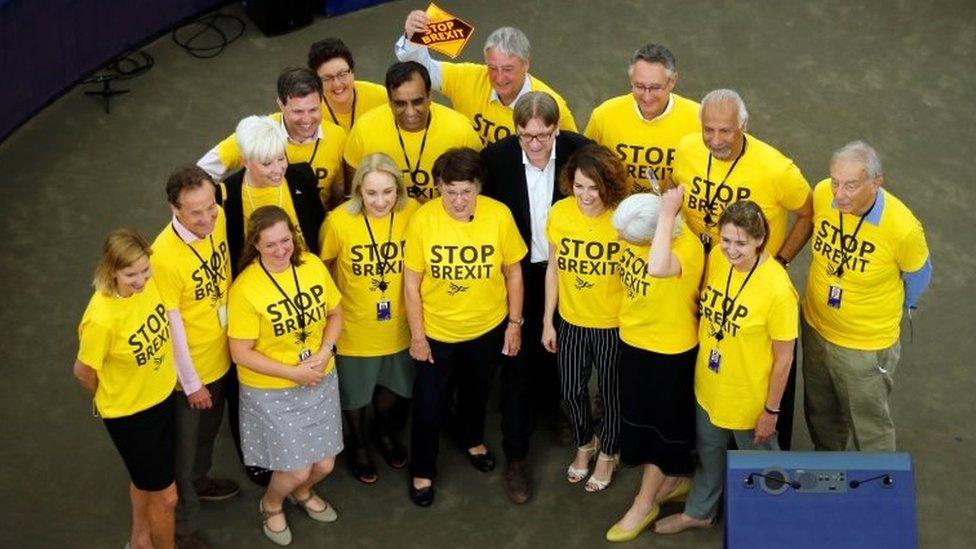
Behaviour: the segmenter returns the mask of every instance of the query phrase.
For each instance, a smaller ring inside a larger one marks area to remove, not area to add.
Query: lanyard
[[[307,159],[307,163],[311,166],[317,153],[317,150],[319,146],[320,140],[322,138],[316,138],[312,153],[308,160]]]
[[[171,225],[174,232],[181,241],[185,243],[188,247],[198,259],[207,275],[211,280],[214,285],[215,293],[215,299],[219,301],[223,295],[218,282],[227,278],[226,277],[212,269],[209,263],[188,243],[180,236],[175,227]],[[216,254],[212,233],[209,236],[212,251],[211,258]]]
[[[839,265],[833,270],[828,273],[841,278],[844,273],[844,266],[849,256],[846,247],[846,242],[843,225],[843,213],[838,211],[839,221],[839,233],[841,253],[841,260]],[[870,207],[860,218],[853,232],[849,237],[854,241],[865,219],[872,211],[877,201],[875,201]]]
[[[706,172],[705,199],[705,208],[704,223],[708,226],[714,226],[715,222],[710,213],[714,202],[717,198],[722,187],[726,186],[726,182],[745,152],[747,144],[745,136],[743,136],[743,144],[741,150],[734,160],[723,179],[715,189],[715,195],[710,197],[709,192],[710,172],[713,159],[713,155],[709,153]]]
[[[291,298],[278,283],[272,275],[263,264],[259,258],[259,263],[262,269],[287,302],[297,311],[297,320],[300,330],[298,338],[301,343],[305,343],[309,335],[305,328],[306,327],[304,315],[304,311],[299,302],[301,291],[297,275],[297,271],[294,265],[290,264],[296,288],[296,297],[294,301]]]
[[[371,227],[365,207],[363,211],[363,216],[374,252],[377,256],[377,270],[379,271],[380,281],[377,287],[384,293],[389,286],[385,279],[386,270],[390,265],[389,261],[387,260],[378,246]],[[390,224],[387,244],[392,243],[392,234],[394,222],[394,211],[391,210],[390,217]]]
[[[355,122],[356,110],[356,106],[357,96],[355,88],[353,90],[353,97],[351,113],[350,128],[352,127]],[[327,109],[333,122],[337,125],[341,126],[331,106],[327,101],[325,101]]]
[[[401,131],[394,118],[394,124],[397,131],[400,147],[402,151],[407,169],[416,184],[415,172],[419,171],[422,156],[424,151],[429,128],[431,123],[432,113],[429,113],[426,123],[415,167],[411,167],[410,161],[406,151]]]
[[[725,287],[725,291],[723,296],[722,309],[722,318],[721,323],[724,325],[728,317],[735,309],[735,304],[745,287],[751,278],[757,267],[762,255],[758,255],[753,265],[750,269],[742,284],[734,297],[730,298],[730,285],[734,266],[730,265]],[[714,337],[718,343],[725,337],[721,325],[718,330],[715,330]]]

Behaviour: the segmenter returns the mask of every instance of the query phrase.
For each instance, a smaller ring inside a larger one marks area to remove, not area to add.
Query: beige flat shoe
[[[315,510],[309,507],[309,502],[318,495],[315,492],[310,490],[308,498],[300,499],[290,493],[287,497],[289,501],[304,509],[307,515],[312,519],[316,521],[329,523],[334,522],[338,519],[338,515],[334,508],[323,498],[321,498],[326,507],[321,510]]]
[[[292,540],[292,534],[287,524],[282,530],[272,530],[268,525],[267,521],[272,517],[285,514],[283,508],[276,511],[266,511],[263,506],[263,497],[259,502],[259,508],[262,518],[262,526],[264,535],[272,542],[280,546],[286,546],[291,544]]]

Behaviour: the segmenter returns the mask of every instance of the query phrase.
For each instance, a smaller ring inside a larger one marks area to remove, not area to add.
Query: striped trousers
[[[602,453],[615,456],[619,451],[620,414],[619,379],[619,328],[587,328],[574,325],[564,320],[560,323],[557,340],[557,359],[562,397],[564,401],[568,418],[573,429],[574,442],[577,447],[589,444],[594,432],[588,388],[589,380],[595,365],[598,389],[603,399],[605,410],[599,435]]]

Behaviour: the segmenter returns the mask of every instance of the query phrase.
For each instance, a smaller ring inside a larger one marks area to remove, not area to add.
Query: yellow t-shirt
[[[402,299],[403,260],[406,226],[420,203],[408,198],[404,210],[394,212],[392,223],[389,216],[378,219],[370,216],[371,238],[362,214],[354,215],[348,212],[346,202],[332,211],[323,224],[321,256],[324,261],[337,260],[333,272],[336,276],[336,283],[343,295],[343,331],[337,345],[342,355],[368,357],[389,355],[406,349],[410,343],[410,334]],[[388,318],[379,321],[381,301],[388,307]],[[386,289],[380,289],[385,281]]]
[[[218,208],[218,215],[215,227],[210,237],[188,244],[176,233],[171,222],[164,228],[153,242],[151,260],[153,276],[164,304],[171,308],[178,308],[183,321],[187,342],[194,367],[202,383],[207,384],[219,379],[229,370],[230,358],[226,335],[226,315],[222,325],[219,312],[222,308],[226,314],[226,304],[231,275],[229,252],[226,234],[226,219],[222,208]]]
[[[337,174],[341,174],[341,159],[346,140],[346,130],[324,118],[319,127],[319,139],[299,144],[287,139],[286,150],[286,157],[289,163],[309,162],[316,176],[320,190],[330,189]],[[242,160],[235,133],[226,138],[217,145],[217,154],[227,173],[242,168]],[[280,125],[282,116],[279,111],[267,116]],[[329,112],[325,111],[324,117],[328,117]]]
[[[765,250],[771,255],[777,254],[786,237],[788,212],[801,208],[810,195],[810,186],[794,163],[771,146],[750,135],[746,135],[746,150],[725,183],[719,188],[735,159],[724,161],[713,159],[708,183],[706,179],[709,151],[705,146],[699,133],[682,137],[677,150],[672,177],[675,182],[685,187],[685,201],[681,210],[689,226],[697,236],[706,231],[714,245],[718,243],[718,220],[728,205],[746,199],[757,202],[769,222],[769,236]],[[706,227],[705,209],[710,211],[712,224]]]
[[[619,326],[619,314],[622,292],[619,268],[622,246],[612,222],[613,210],[609,208],[597,217],[586,217],[580,210],[574,197],[567,197],[555,203],[550,210],[547,222],[546,236],[555,252],[558,277],[558,310],[561,317],[576,326],[592,328],[613,328]]]
[[[428,336],[434,340],[451,343],[475,339],[498,325],[508,315],[507,292],[502,268],[518,262],[528,253],[511,213],[504,204],[485,196],[478,196],[474,220],[469,222],[456,221],[445,211],[441,197],[420,206],[413,216],[407,230],[404,264],[408,269],[423,274],[421,293],[425,329]]]
[[[157,289],[154,277],[150,278],[142,292],[123,298],[105,295],[98,291],[91,297],[78,329],[80,343],[77,359],[97,372],[98,384],[94,399],[97,410],[104,419],[128,416],[147,409],[165,400],[174,391],[176,380],[170,329],[165,307]]]
[[[286,179],[282,178],[281,184],[274,187],[251,187],[245,180],[241,187],[241,196],[243,215],[243,225],[246,229],[251,214],[257,209],[263,206],[273,205],[281,207],[288,215],[298,233],[304,238],[307,238],[302,233]]]
[[[811,240],[812,260],[807,281],[803,306],[804,318],[827,340],[837,345],[860,350],[878,350],[892,346],[899,339],[904,293],[901,272],[913,272],[923,267],[929,254],[921,223],[901,201],[881,188],[875,206],[852,238],[860,216],[844,215],[844,235],[846,254],[840,248],[839,213],[833,205],[830,179],[818,183],[814,192],[814,233]],[[840,309],[828,306],[828,294],[832,285],[842,290]],[[845,259],[843,276],[832,275],[841,261]]]
[[[798,330],[798,296],[784,268],[770,257],[760,264],[744,287],[743,283],[748,273],[733,269],[727,297],[726,284],[731,266],[717,246],[709,255],[704,284],[700,294],[699,348],[695,374],[695,390],[697,401],[708,414],[712,424],[725,429],[753,429],[766,401],[773,364],[772,342],[795,340]],[[720,356],[717,372],[709,367],[712,350],[717,350]],[[728,320],[723,322],[723,306],[730,309]],[[723,339],[719,342],[714,335],[722,330]]]
[[[631,346],[663,354],[678,354],[693,348],[698,342],[698,294],[705,262],[703,249],[697,238],[685,228],[672,242],[672,251],[681,265],[680,276],[663,279],[655,278],[646,273],[650,246],[638,246],[622,241],[623,249],[619,259],[619,268],[624,291],[619,317],[621,339]]]
[[[255,341],[254,350],[271,359],[286,365],[296,365],[303,349],[317,354],[322,344],[323,332],[327,325],[327,312],[340,304],[341,296],[324,264],[317,256],[306,252],[301,255],[302,264],[296,268],[301,293],[296,292],[293,270],[289,269],[271,275],[288,297],[288,301],[269,278],[257,260],[241,272],[231,287],[229,299],[229,318],[228,337]],[[278,389],[296,387],[295,383],[287,379],[266,375],[238,364],[237,369],[241,384],[260,389]],[[296,304],[303,309],[307,339],[302,343]],[[330,359],[326,372],[334,368],[334,360]]]
[[[513,115],[511,106],[504,106],[498,101],[491,101],[492,91],[487,66],[481,64],[441,62],[441,92],[451,100],[453,108],[464,115],[473,123],[474,129],[486,145],[498,141],[515,133]],[[577,132],[577,127],[572,114],[564,99],[543,82],[529,75],[531,91],[544,91],[555,99],[560,111],[559,127],[565,130]]]
[[[678,142],[686,135],[693,133],[700,135],[701,127],[698,115],[699,104],[676,94],[671,95],[672,102],[665,114],[653,120],[645,120],[641,115],[632,94],[627,94],[607,100],[596,108],[592,113],[585,131],[585,136],[611,149],[625,165],[632,193],[652,191],[647,175],[652,174],[657,181],[664,181],[672,172]]]
[[[324,99],[321,106],[324,119],[328,120],[344,129],[348,133],[354,123],[353,117],[357,122],[362,115],[376,107],[387,104],[388,100],[386,89],[378,84],[366,81],[356,80],[354,86],[356,96],[353,111],[349,113],[341,113],[330,111]]]
[[[381,152],[391,157],[403,172],[409,195],[423,203],[439,195],[430,171],[436,159],[449,149],[457,147],[469,147],[480,151],[483,145],[464,115],[444,106],[432,102],[430,108],[431,117],[422,156],[420,153],[425,134],[424,130],[413,132],[401,130],[404,145],[401,149],[393,112],[389,106],[375,108],[357,121],[350,134],[344,153],[344,161],[354,170],[365,154]],[[418,163],[420,170],[411,175],[410,170],[418,170]],[[405,153],[409,158],[409,164],[405,159]]]

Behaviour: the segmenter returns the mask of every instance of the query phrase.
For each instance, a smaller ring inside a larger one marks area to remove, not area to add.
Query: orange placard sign
[[[453,58],[458,56],[474,32],[474,26],[443,10],[432,2],[425,11],[429,17],[429,22],[425,33],[417,33],[409,40],[417,44],[425,46]]]

